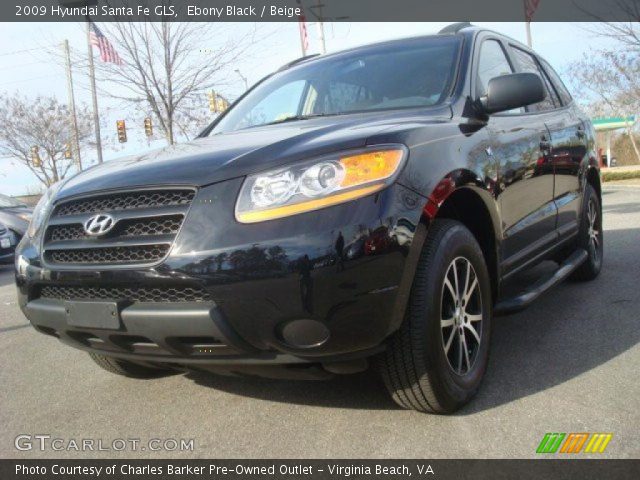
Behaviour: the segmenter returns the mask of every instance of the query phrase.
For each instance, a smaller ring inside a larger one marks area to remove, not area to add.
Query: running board
[[[579,267],[589,257],[585,249],[578,249],[564,261],[562,265],[549,277],[544,277],[533,284],[531,288],[514,297],[504,299],[498,302],[494,308],[494,316],[506,315],[517,312],[526,308],[542,294],[559,283],[564,280]]]

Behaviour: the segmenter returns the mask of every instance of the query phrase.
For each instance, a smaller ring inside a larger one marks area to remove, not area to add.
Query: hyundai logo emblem
[[[105,214],[98,214],[88,219],[84,224],[84,229],[86,233],[91,236],[98,236],[103,235],[107,233],[112,229],[115,224],[115,219],[111,215]]]

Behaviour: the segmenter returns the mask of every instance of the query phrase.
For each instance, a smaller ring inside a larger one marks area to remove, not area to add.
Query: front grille
[[[177,234],[182,223],[183,215],[169,215],[165,216],[131,220],[124,220],[118,223],[114,229],[109,234],[109,236],[123,236],[127,237],[132,236],[157,235]],[[85,234],[82,224],[69,224],[49,227],[48,236],[48,240],[57,241],[86,239],[93,238]]]
[[[212,300],[208,292],[200,287],[110,287],[88,286],[43,286],[40,291],[40,297],[45,298],[63,300],[111,300],[115,301],[124,300],[135,302],[149,302],[160,303],[169,302],[173,303],[182,302],[204,302]]]
[[[57,207],[54,214],[58,216],[74,215],[78,214],[146,208],[152,207],[189,205],[192,201],[195,195],[194,190],[167,190],[163,191],[154,191],[132,192],[121,193],[104,195],[93,197],[89,199],[83,199],[67,202]]]
[[[48,239],[56,241],[63,240],[72,240],[86,238],[85,232],[82,224],[71,224],[69,225],[64,225],[51,227],[48,232]]]
[[[51,216],[44,236],[43,255],[45,261],[53,265],[70,266],[96,266],[145,265],[157,263],[167,256],[195,195],[195,189],[173,189],[169,188],[165,190],[146,190],[105,194],[63,202],[56,206]],[[110,231],[98,236],[86,234],[84,226],[93,216],[107,214],[113,217],[114,223]]]
[[[156,261],[163,258],[167,253],[170,247],[169,245],[147,245],[143,246],[121,247],[96,248],[90,249],[56,250],[46,253],[47,260],[54,263],[99,264],[116,264],[147,263]]]

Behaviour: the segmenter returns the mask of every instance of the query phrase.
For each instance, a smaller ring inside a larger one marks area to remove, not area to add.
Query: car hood
[[[0,213],[2,213],[8,215],[16,216],[21,215],[31,215],[33,210],[32,208],[25,206],[23,207],[14,207],[0,208]]]
[[[202,186],[280,166],[292,162],[336,151],[366,146],[369,137],[411,119],[396,115],[382,115],[370,113],[318,118],[264,126],[206,137],[137,155],[109,161],[86,170],[68,180],[57,195],[58,199],[101,190],[159,185],[185,185]],[[429,113],[430,121],[443,122],[443,116],[449,116],[450,110],[441,109]],[[415,111],[412,116],[415,121],[416,115]]]
[[[3,224],[10,229],[15,231],[22,235],[26,232],[32,213],[32,209],[28,207],[12,207],[8,208],[0,208],[0,223]],[[18,215],[28,215],[29,220],[23,218]]]

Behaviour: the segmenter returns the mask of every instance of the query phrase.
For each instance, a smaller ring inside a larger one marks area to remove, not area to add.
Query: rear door
[[[506,273],[520,266],[555,242],[557,236],[555,232],[556,210],[553,200],[553,169],[540,168],[545,162],[541,144],[548,136],[544,117],[536,110],[519,109],[503,113],[492,115],[487,124],[492,140],[492,152],[498,167],[497,193],[501,214],[503,239],[502,250],[502,270]],[[508,46],[497,38],[486,37],[480,45],[476,78],[476,94],[478,98],[484,94],[489,80],[494,77],[519,70],[513,59],[508,57]]]
[[[553,164],[555,176],[554,197],[558,211],[557,229],[562,239],[577,233],[582,194],[579,174],[581,165],[588,151],[585,127],[579,112],[566,88],[557,74],[547,62],[538,57],[541,66],[551,87],[556,92],[556,101],[561,104],[561,108],[553,119],[547,122],[551,137],[551,155],[550,160]]]

